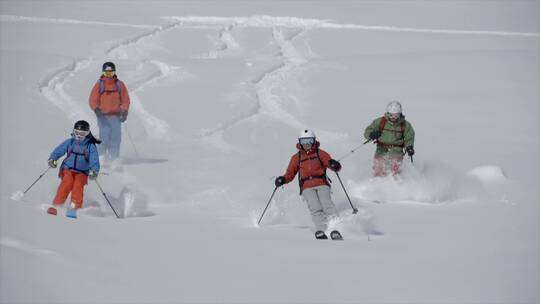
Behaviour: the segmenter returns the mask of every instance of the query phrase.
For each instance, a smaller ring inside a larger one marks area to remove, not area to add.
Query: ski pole
[[[120,218],[116,211],[107,197],[97,180],[98,179],[94,179],[95,183],[96,183],[105,199],[106,200],[113,211],[117,218]]]
[[[27,193],[43,176],[48,172],[51,167],[49,167],[32,183],[23,193],[23,195]]]
[[[261,220],[262,220],[265,213],[267,209],[270,204],[275,193],[278,188],[277,186],[276,186],[272,193],[272,194],[262,214],[258,222],[258,225],[260,225]]]
[[[133,146],[133,148],[135,152],[136,157],[138,158],[139,156],[138,152],[131,136],[127,126],[128,125],[124,124],[125,129],[132,146]]]
[[[345,155],[338,159],[338,161],[340,161],[347,157],[353,153],[358,149],[362,147],[364,145],[371,141],[371,139],[369,139],[360,145],[356,147]]]
[[[343,189],[350,204],[352,209],[353,209],[353,214],[356,214],[358,211],[358,209],[354,207],[348,194],[343,184],[338,172],[335,172],[335,173],[337,176]]]

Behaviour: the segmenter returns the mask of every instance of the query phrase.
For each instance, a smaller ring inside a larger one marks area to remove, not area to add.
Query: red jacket
[[[117,79],[116,74],[112,79],[101,75],[100,80],[104,81],[104,90],[103,94],[100,94],[100,82],[98,79],[91,92],[89,99],[90,106],[94,111],[99,107],[104,114],[117,114],[129,110],[130,100],[127,88],[123,81]],[[120,86],[120,91],[118,88],[117,81]]]
[[[284,175],[286,184],[287,183],[291,182],[295,177],[299,171],[300,188],[301,186],[300,193],[305,189],[323,185],[329,185],[329,184],[326,178],[326,169],[329,168],[328,162],[332,157],[325,151],[319,148],[320,144],[318,140],[310,150],[306,151],[298,143],[296,146],[299,151],[299,153],[294,154],[291,158],[287,169]],[[317,151],[319,152],[319,156],[317,155]]]

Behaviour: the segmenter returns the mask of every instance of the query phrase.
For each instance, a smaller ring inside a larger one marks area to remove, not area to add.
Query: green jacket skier
[[[402,113],[402,105],[397,101],[392,101],[387,106],[387,110],[385,115],[376,119],[365,129],[364,136],[367,139],[374,140],[377,145],[375,153],[373,171],[374,169],[374,176],[385,176],[390,172],[395,175],[400,173],[403,156],[407,153],[411,158],[414,153],[414,141],[415,133],[411,124],[407,121]]]

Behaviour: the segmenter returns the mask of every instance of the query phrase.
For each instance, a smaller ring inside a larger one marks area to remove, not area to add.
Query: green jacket
[[[377,148],[375,154],[376,156],[381,155],[388,155],[393,156],[400,155],[404,155],[404,148],[410,146],[414,146],[414,141],[415,133],[411,124],[402,116],[398,121],[394,122],[390,121],[388,114],[385,114],[386,118],[386,122],[382,134],[377,141]],[[364,135],[365,139],[369,139],[369,135],[372,131],[379,130],[381,125],[381,121],[384,117],[379,117],[372,122],[365,130]],[[402,124],[404,128],[404,132],[402,132]]]

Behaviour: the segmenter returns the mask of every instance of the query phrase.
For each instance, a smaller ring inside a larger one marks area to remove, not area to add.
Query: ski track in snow
[[[12,22],[10,23],[19,22],[46,23],[63,24],[88,25],[113,26],[121,27],[144,28],[155,28],[157,25],[132,24],[120,23],[107,22],[95,21],[89,21],[69,19],[57,18],[52,18],[34,17],[28,16],[6,15],[0,15],[0,22]]]
[[[19,240],[7,237],[3,237],[1,238],[0,239],[0,245],[3,246],[25,252],[30,254],[37,255],[56,255],[58,254],[54,251],[46,249],[37,248],[21,240]]]
[[[135,84],[135,86],[130,92],[130,96],[132,103],[132,109],[135,110],[142,119],[145,125],[147,132],[153,137],[168,141],[171,140],[168,124],[164,121],[150,114],[144,107],[137,94],[137,92],[143,91],[148,87],[152,86],[170,79],[173,81],[181,82],[190,76],[187,72],[183,72],[180,67],[173,66],[157,60],[148,61],[158,69],[158,73],[152,74],[151,77],[139,84]]]
[[[184,22],[183,26],[187,27],[191,24],[196,25],[200,24],[217,25],[234,23],[239,27],[252,27],[271,28],[275,27],[288,28],[323,29],[343,29],[362,30],[377,31],[400,32],[438,34],[465,35],[502,36],[511,36],[540,37],[540,33],[532,32],[493,31],[462,30],[450,29],[438,29],[416,28],[401,27],[382,25],[339,24],[325,19],[308,19],[295,17],[281,16],[255,15],[247,17],[228,17],[206,16],[164,16],[161,18],[175,20]]]
[[[39,86],[40,92],[51,102],[61,110],[64,111],[70,120],[85,119],[90,120],[95,122],[95,117],[82,107],[85,102],[74,101],[64,90],[64,84],[78,72],[90,66],[95,60],[90,57],[85,59],[75,60],[70,64],[61,68],[54,73],[46,77],[40,81]],[[169,129],[167,123],[149,113],[143,106],[136,94],[132,94],[133,109],[141,118],[145,128],[150,135],[159,139],[167,139],[167,134],[169,134]],[[159,26],[149,31],[144,32],[135,36],[121,41],[114,44],[105,51],[105,54],[110,57],[117,58],[125,57],[126,48],[131,46],[147,38],[150,38],[165,31],[176,28],[182,22],[175,22],[164,26]],[[170,71],[176,69],[167,67],[162,64],[155,63],[162,73],[154,79],[149,80],[147,85],[156,82],[164,77],[171,75]]]

